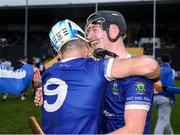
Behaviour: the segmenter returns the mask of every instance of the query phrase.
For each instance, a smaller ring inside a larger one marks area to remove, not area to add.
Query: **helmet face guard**
[[[104,31],[105,29],[104,28],[106,27],[103,27],[103,23],[105,22],[105,18],[101,17],[100,14],[96,13],[91,14],[89,17],[88,17],[86,21],[85,32],[86,36],[87,36],[89,32],[92,28],[92,25],[95,24],[99,24]]]
[[[84,32],[78,25],[71,21],[67,19],[66,20],[57,22],[52,28],[49,34],[51,44],[55,50],[55,51],[60,52],[61,47],[69,41],[79,39],[83,39],[81,40],[88,41],[85,38],[85,34]]]

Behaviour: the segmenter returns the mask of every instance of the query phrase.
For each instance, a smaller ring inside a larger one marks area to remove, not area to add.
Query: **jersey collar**
[[[75,59],[79,58],[77,57],[73,57],[69,58],[65,58],[61,60],[61,62],[65,62]]]

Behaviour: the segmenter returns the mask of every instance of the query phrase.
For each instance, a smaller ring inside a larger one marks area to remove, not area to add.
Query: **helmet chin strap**
[[[107,27],[105,31],[106,31],[108,39],[112,42],[116,42],[121,36],[123,40],[124,39],[126,38],[126,34],[123,32],[119,32],[115,39],[111,38],[109,32],[109,27]]]
[[[116,42],[121,36],[122,35],[120,31],[114,40],[112,37],[111,39],[109,32],[109,26],[106,30],[107,35],[108,39],[112,42]]]

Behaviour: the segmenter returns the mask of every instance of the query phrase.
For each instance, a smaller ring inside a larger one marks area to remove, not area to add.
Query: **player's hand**
[[[33,92],[36,92],[36,89],[42,87],[41,76],[39,69],[36,67],[34,67],[34,71],[33,80],[33,87],[35,91]]]
[[[157,94],[158,92],[162,92],[163,91],[162,84],[160,80],[159,80],[155,82],[154,85],[154,93]]]
[[[33,82],[33,86],[35,95],[34,100],[34,104],[37,106],[42,106],[43,102],[42,86],[41,77],[41,75],[39,69],[36,67],[34,67],[34,71]]]
[[[36,106],[42,106],[43,102],[43,98],[42,87],[38,87],[40,88],[36,88],[35,92],[34,103]]]
[[[36,67],[34,67],[34,70],[33,81],[39,81],[41,79],[41,75],[39,69]]]
[[[109,56],[110,56],[115,58],[119,56],[114,53],[107,50],[105,50],[101,48],[98,48],[94,50],[93,53],[92,53],[95,58],[101,59],[105,57],[106,55]]]

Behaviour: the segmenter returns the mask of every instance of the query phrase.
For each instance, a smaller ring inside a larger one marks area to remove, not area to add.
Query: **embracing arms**
[[[136,57],[125,59],[121,59],[121,60],[117,58],[113,60],[111,71],[111,76],[114,78],[123,78],[129,76],[137,75],[142,76],[144,76],[150,79],[157,79],[159,77],[160,73],[160,68],[158,63],[153,58],[146,56],[138,56],[140,57]]]

